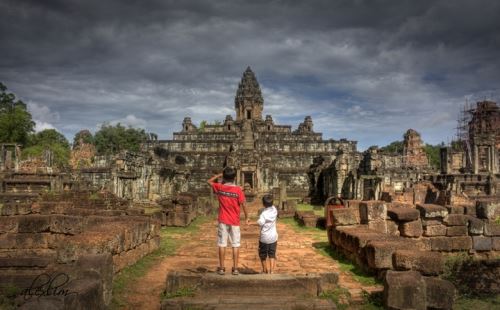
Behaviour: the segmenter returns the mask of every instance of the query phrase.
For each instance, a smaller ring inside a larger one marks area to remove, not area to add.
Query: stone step
[[[291,310],[308,309],[325,310],[336,309],[335,305],[332,301],[324,299],[314,298],[286,297],[277,295],[275,296],[263,296],[241,297],[236,296],[219,298],[218,297],[208,298],[191,298],[187,297],[174,299],[164,299],[161,306],[161,310],[169,310],[200,309],[223,310],[229,309],[236,310],[245,310],[276,309]]]

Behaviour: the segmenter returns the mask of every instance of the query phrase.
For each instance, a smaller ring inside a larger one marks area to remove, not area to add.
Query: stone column
[[[478,174],[479,159],[478,156],[479,156],[478,147],[477,145],[474,145],[473,152],[473,172],[474,174]]]

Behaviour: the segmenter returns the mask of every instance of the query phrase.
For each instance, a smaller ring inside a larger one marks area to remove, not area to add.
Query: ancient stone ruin
[[[445,258],[462,253],[479,258],[467,268],[481,270],[480,274],[465,272],[461,281],[476,291],[491,294],[500,294],[498,283],[490,280],[499,277],[500,225],[499,169],[500,129],[500,110],[495,102],[483,101],[466,110],[468,117],[458,140],[441,149],[441,165],[439,171],[430,165],[420,133],[410,128],[403,135],[403,148],[394,153],[374,146],[362,152],[358,151],[356,141],[324,139],[321,133],[315,132],[312,118],[307,115],[295,130],[289,125],[276,124],[271,115],[263,116],[264,98],[254,72],[247,67],[238,85],[234,102],[235,114],[216,124],[194,124],[189,116],[185,117],[178,132],[169,140],[158,140],[153,134],[138,152],[123,152],[107,156],[96,156],[94,147],[81,141],[73,149],[69,168],[55,168],[49,151],[41,158],[22,160],[20,146],[13,144],[1,144],[0,156],[0,285],[14,285],[25,289],[16,302],[22,309],[40,307],[30,290],[38,276],[77,279],[59,296],[43,300],[45,308],[103,309],[110,305],[112,276],[158,248],[160,226],[189,226],[197,216],[209,214],[217,206],[205,180],[229,165],[237,169],[237,185],[242,186],[249,202],[268,192],[272,192],[281,217],[294,217],[304,226],[324,226],[331,246],[362,267],[384,279],[385,306],[392,309],[450,309],[457,289],[442,277]],[[316,296],[320,290],[321,276],[304,277],[308,294]],[[326,212],[324,218],[311,211],[295,211],[298,201],[312,203]],[[210,281],[223,285],[205,274],[187,280],[207,286],[205,294],[210,292]],[[285,277],[266,284],[285,288],[297,279]],[[331,304],[319,302],[317,306],[328,308]],[[301,289],[299,285],[291,287],[299,294]]]

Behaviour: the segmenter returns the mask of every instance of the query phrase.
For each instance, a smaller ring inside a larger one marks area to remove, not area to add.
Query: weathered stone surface
[[[490,237],[477,236],[473,236],[472,238],[473,244],[473,249],[477,251],[488,251],[492,250],[492,238]]]
[[[489,236],[500,236],[500,224],[498,224],[494,221],[490,221],[485,221],[484,228],[484,235]]]
[[[450,214],[446,216],[443,221],[447,226],[466,226],[468,221],[468,217],[464,215],[458,214]]]
[[[420,212],[421,217],[424,218],[443,218],[447,216],[448,214],[448,210],[444,207],[439,205],[431,204],[417,204],[417,208]]]
[[[50,216],[42,215],[30,215],[26,216],[20,217],[18,227],[18,231],[21,233],[34,233],[45,232],[49,231],[50,227]]]
[[[0,216],[0,233],[13,233],[17,232],[18,222],[18,218],[15,216]]]
[[[437,275],[443,271],[444,266],[444,262],[441,253],[437,252],[426,251],[404,250],[396,250],[393,255],[393,265],[396,270],[413,270],[418,271],[425,275]]]
[[[500,251],[500,237],[492,237],[492,249],[496,251]]]
[[[400,232],[402,236],[408,237],[412,237],[417,238],[421,236],[423,232],[423,231],[420,219],[415,221],[407,222],[400,224]]]
[[[428,237],[441,236],[445,236],[446,234],[447,227],[443,225],[439,224],[438,225],[434,225],[426,226],[425,225],[423,235]]]
[[[339,226],[352,225],[359,224],[359,217],[358,213],[356,209],[347,208],[343,208],[341,209],[334,209],[330,211],[332,217],[332,221],[334,226]]]
[[[463,206],[458,205],[454,205],[452,206],[448,206],[446,207],[448,211],[449,214],[465,214],[465,207]]]
[[[16,215],[17,213],[17,205],[11,204],[0,204],[0,216],[9,216]]]
[[[433,220],[426,219],[422,219],[421,222],[422,222],[422,226],[426,227],[427,226],[439,225],[443,225],[443,221],[439,219],[431,219]]]
[[[455,296],[455,287],[451,282],[437,278],[433,277],[423,277],[426,285],[426,301],[427,309],[452,309],[453,307]]]
[[[500,202],[496,201],[488,200],[486,201],[477,201],[476,206],[477,217],[487,219],[494,220],[497,218],[496,217],[500,216]]]
[[[368,228],[383,234],[386,234],[387,232],[387,224],[386,220],[378,219],[376,220],[375,220],[368,222]]]
[[[391,220],[386,220],[386,224],[387,234],[391,235],[398,236],[400,235],[399,226],[397,223]]]
[[[420,212],[418,210],[411,208],[395,207],[392,207],[388,208],[387,213],[390,218],[395,221],[401,221],[406,222],[418,220],[420,216]]]
[[[452,248],[452,243],[449,237],[434,237],[430,239],[431,241],[431,247],[432,251],[452,251],[453,247]]]
[[[465,206],[464,207],[464,211],[466,215],[468,215],[476,217],[476,205],[467,205]]]
[[[81,233],[83,230],[83,224],[84,222],[82,217],[75,216],[61,215],[51,215],[50,232],[59,233],[73,235]]]
[[[402,240],[390,240],[386,241],[384,240],[380,241],[376,240],[368,242],[365,248],[365,252],[368,264],[369,267],[375,269],[390,269],[393,267],[392,258],[393,253],[397,250],[404,249],[410,250],[411,249],[418,249],[415,242],[408,242],[409,240],[400,239]]]
[[[464,237],[450,237],[447,239],[451,239],[452,250],[457,251],[470,250],[472,247],[472,238],[467,236],[462,236]]]
[[[388,270],[384,282],[384,304],[386,309],[411,309],[422,310],[426,309],[426,288],[424,280],[418,271],[394,271]]]
[[[467,226],[449,226],[451,227],[447,227],[446,234],[448,236],[467,236],[468,231]]]
[[[362,201],[359,206],[360,213],[361,223],[366,224],[370,221],[377,220],[385,220],[387,217],[387,207],[386,202],[382,201]]]
[[[481,220],[477,218],[472,216],[468,216],[468,231],[470,235],[482,235],[484,232],[484,222]]]

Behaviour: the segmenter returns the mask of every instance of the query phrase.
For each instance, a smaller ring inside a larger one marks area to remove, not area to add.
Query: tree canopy
[[[30,133],[34,132],[35,123],[33,122],[31,114],[28,112],[26,104],[20,100],[13,94],[7,92],[7,88],[4,84],[0,83],[0,143],[18,143],[23,145],[27,144]]]
[[[94,137],[94,141],[98,155],[104,155],[115,154],[123,150],[127,150],[136,152],[140,150],[140,145],[147,140],[148,137],[144,129],[138,129],[130,127],[126,127],[118,123],[117,125],[103,124],[99,131],[97,131]]]
[[[81,144],[81,143],[90,144],[94,144],[94,138],[92,134],[89,130],[85,129],[83,130],[81,130],[75,134],[73,141],[73,148],[75,148]]]
[[[70,147],[69,143],[65,137],[54,129],[47,129],[34,134],[30,135],[28,140],[27,147],[23,149],[22,154],[22,158],[35,157],[43,157],[44,151],[49,149],[53,155],[53,163],[57,166],[61,167],[65,167],[68,165],[70,154]]]
[[[404,144],[404,142],[402,141],[393,141],[388,145],[380,148],[380,150],[388,153],[397,154],[403,154]]]

